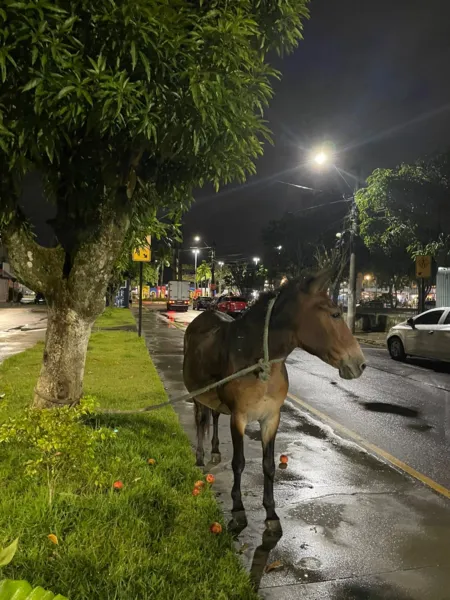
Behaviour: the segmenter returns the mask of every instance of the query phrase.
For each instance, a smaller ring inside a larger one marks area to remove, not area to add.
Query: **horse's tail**
[[[204,437],[205,433],[209,439],[210,431],[211,409],[195,400],[194,399],[195,420],[198,432],[202,432]]]

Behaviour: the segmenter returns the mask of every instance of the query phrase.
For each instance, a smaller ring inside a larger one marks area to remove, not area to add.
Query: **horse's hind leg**
[[[279,424],[280,418],[280,413],[278,408],[275,411],[260,421],[263,452],[264,491],[263,500],[263,504],[266,511],[266,528],[276,531],[280,531],[281,529],[279,518],[275,511],[275,504],[273,492],[273,486],[275,471],[274,449],[275,443],[275,439]]]
[[[204,466],[204,441],[205,433],[209,430],[210,416],[211,409],[207,407],[195,400],[194,401],[194,406],[197,435],[196,462],[196,466]]]
[[[213,421],[213,430],[212,443],[211,462],[214,464],[219,464],[221,461],[221,456],[219,448],[218,424],[220,413],[214,410],[212,411]]]

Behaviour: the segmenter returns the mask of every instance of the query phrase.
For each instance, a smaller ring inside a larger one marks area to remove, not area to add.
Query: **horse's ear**
[[[325,269],[315,274],[310,276],[306,282],[305,291],[310,294],[316,294],[327,290],[329,286],[331,278],[331,269]]]

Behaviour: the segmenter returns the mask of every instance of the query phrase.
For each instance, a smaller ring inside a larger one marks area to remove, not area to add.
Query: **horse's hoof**
[[[211,456],[211,463],[215,465],[219,464],[221,461],[221,454],[219,453],[212,453]]]
[[[203,467],[205,466],[204,459],[202,458],[197,458],[196,462],[196,466],[199,467]]]
[[[275,534],[282,535],[282,529],[281,524],[279,519],[266,519],[265,524],[267,530]]]
[[[232,535],[237,536],[247,527],[248,523],[245,511],[236,511],[232,513],[232,518],[228,525],[228,530]]]

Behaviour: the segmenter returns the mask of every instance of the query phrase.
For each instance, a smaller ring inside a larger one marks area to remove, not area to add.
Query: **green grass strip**
[[[0,446],[0,548],[19,536],[19,548],[13,562],[1,571],[0,578],[23,579],[74,600],[234,600],[253,600],[257,598],[234,550],[231,538],[226,533],[216,536],[208,532],[212,521],[222,521],[222,516],[211,490],[205,490],[199,497],[192,496],[193,483],[202,477],[194,462],[188,441],[172,408],[166,408],[151,414],[101,416],[98,423],[118,432],[98,447],[95,458],[105,481],[98,489],[93,482],[83,484],[68,473],[56,481],[54,501],[49,505],[47,478],[43,476],[31,479],[24,476],[24,464],[29,458],[27,450],[15,445]],[[166,400],[165,392],[143,341],[130,331],[98,331],[91,336],[86,367],[85,393],[95,396],[103,408],[137,408]],[[42,343],[34,348],[11,358],[0,365],[0,394],[6,394],[0,402],[0,423],[21,413],[29,404],[41,363]],[[110,327],[132,322],[130,311],[119,309],[102,318]],[[112,483],[120,479],[125,487],[118,493],[112,491]],[[58,545],[53,544],[47,537],[52,533],[58,537]],[[147,458],[155,458],[155,466],[147,465]]]

